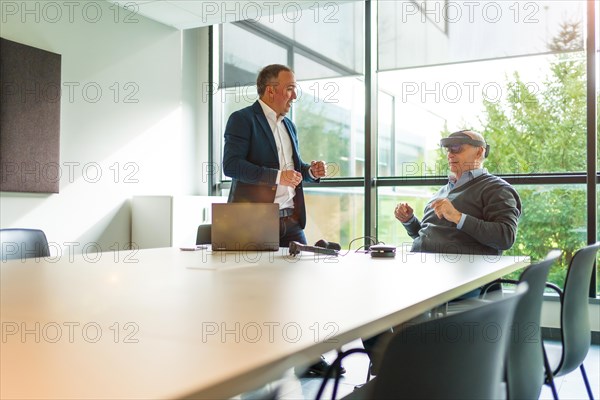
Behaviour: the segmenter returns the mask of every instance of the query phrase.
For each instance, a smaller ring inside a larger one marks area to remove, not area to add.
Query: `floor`
[[[297,378],[291,369],[282,380],[269,385],[262,389],[236,397],[236,399],[247,400],[269,399],[269,392],[277,388],[277,398],[287,400],[315,399],[322,380],[318,378]],[[354,391],[354,386],[365,382],[368,364],[368,360],[365,354],[353,354],[345,359],[343,364],[347,371],[341,382],[337,395],[338,399]],[[560,400],[583,400],[588,399],[587,393],[580,374],[578,370],[555,380]],[[595,399],[600,399],[600,346],[593,344],[584,363],[592,388]],[[543,386],[539,400],[553,399],[550,387]],[[330,400],[332,392],[331,384],[328,384],[322,398]],[[343,350],[361,346],[360,340],[344,346]],[[325,355],[328,360],[332,361],[337,354],[333,352]],[[549,342],[548,346],[559,348],[560,344]]]
[[[565,376],[556,379],[556,386],[560,400],[571,400],[588,399],[587,393],[579,369]],[[600,398],[600,344],[591,346],[584,364],[595,400]],[[539,399],[553,399],[552,393],[549,387],[544,385]],[[560,349],[560,344],[551,342],[547,347],[553,346]]]

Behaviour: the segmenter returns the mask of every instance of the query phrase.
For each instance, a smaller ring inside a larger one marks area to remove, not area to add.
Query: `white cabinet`
[[[133,196],[131,205],[132,209],[132,242],[141,249],[150,248],[186,246],[194,245],[198,226],[203,223],[211,223],[211,203],[223,203],[227,201],[227,197],[191,196]]]

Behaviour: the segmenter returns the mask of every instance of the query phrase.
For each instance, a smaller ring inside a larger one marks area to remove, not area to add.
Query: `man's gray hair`
[[[273,64],[265,67],[260,71],[257,80],[257,90],[259,97],[263,96],[266,90],[266,88],[272,81],[277,79],[280,72],[283,71],[293,72],[291,68],[281,64]]]

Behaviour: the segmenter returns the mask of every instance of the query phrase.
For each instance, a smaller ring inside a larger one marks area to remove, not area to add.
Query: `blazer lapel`
[[[299,164],[299,150],[297,147],[297,135],[294,127],[292,123],[288,118],[284,118],[283,121],[286,128],[288,132],[292,146],[294,162],[296,166],[297,168]]]
[[[257,119],[262,129],[265,140],[269,143],[270,147],[274,153],[277,159],[277,149],[274,137],[273,138],[273,133],[268,122],[260,104],[257,100],[253,105],[253,108]]]

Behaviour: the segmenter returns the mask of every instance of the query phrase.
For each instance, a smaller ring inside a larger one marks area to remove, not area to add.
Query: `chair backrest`
[[[202,224],[198,226],[196,241],[196,245],[208,244],[212,244],[211,237],[211,224]]]
[[[591,329],[589,317],[589,289],[592,273],[600,243],[600,242],[587,246],[577,251],[571,260],[567,272],[564,285],[561,312],[562,358],[555,372],[557,376],[563,375],[570,372],[579,367],[585,358],[589,350],[591,342]]]
[[[488,399],[497,398],[501,383],[507,347],[510,336],[510,327],[517,304],[527,290],[527,284],[520,284],[514,295],[490,302],[484,302],[479,306],[466,311],[414,325],[405,325],[386,340],[382,340],[383,356],[379,372],[372,385],[367,397],[379,399]]]
[[[30,229],[12,228],[10,229],[0,229],[0,261],[19,259],[46,257],[50,256],[48,244],[46,236],[43,231],[36,229]]]
[[[543,346],[540,325],[544,291],[550,269],[560,256],[562,251],[554,250],[547,255],[545,260],[528,266],[521,275],[519,281],[528,283],[528,291],[519,302],[516,308],[511,331],[511,336],[508,351],[505,372],[507,395],[508,399],[537,399],[544,383],[545,371],[544,367]]]

